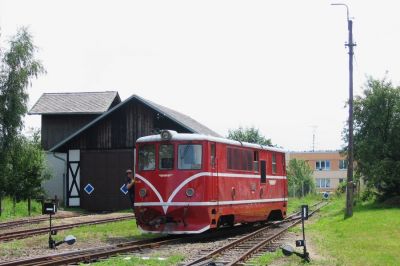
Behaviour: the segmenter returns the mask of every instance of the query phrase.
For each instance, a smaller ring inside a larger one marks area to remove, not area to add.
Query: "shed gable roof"
[[[190,132],[195,133],[217,137],[221,137],[222,136],[188,116],[171,109],[147,100],[136,95],[132,95],[132,96],[115,106],[95,119],[54,146],[48,151],[55,151],[77,136],[84,132],[86,130],[105,118],[115,111],[122,107],[128,103],[132,100],[136,100],[140,102],[175,122],[185,128]]]
[[[114,100],[117,99],[118,104],[121,101],[117,91],[107,91],[105,92],[85,92],[63,93],[44,93],[35,104],[30,111],[29,114],[98,114],[106,112],[110,107]]]
[[[220,135],[214,131],[190,117],[186,115],[166,107],[155,103],[137,96],[135,96],[139,99],[145,104],[154,109],[160,113],[176,122],[186,128],[190,130],[191,132],[206,135],[217,137],[221,137],[221,135]]]

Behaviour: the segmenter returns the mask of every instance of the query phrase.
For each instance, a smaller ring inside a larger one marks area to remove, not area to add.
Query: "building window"
[[[339,168],[340,170],[344,170],[347,169],[347,160],[339,160]]]
[[[173,169],[174,165],[174,150],[173,145],[167,144],[169,145],[163,145],[165,144],[159,146],[159,169],[162,170],[168,170]]]
[[[343,183],[344,182],[344,178],[339,178],[339,183]]]
[[[316,178],[316,187],[319,188],[330,188],[330,179],[328,178]]]
[[[181,169],[185,170],[196,169],[201,169],[202,165],[202,145],[195,145],[189,144],[187,145],[179,145],[178,148],[178,168]]]
[[[149,145],[143,145],[139,147],[139,170],[154,170],[155,168],[156,163],[155,160],[155,145],[151,144],[147,144]]]
[[[274,152],[272,155],[272,173],[275,174],[277,173],[276,156],[276,155]]]
[[[227,150],[227,168],[230,169],[235,170],[239,170],[252,171],[253,169],[253,160],[254,158],[253,151],[244,149],[234,148],[228,147]]]
[[[316,161],[315,168],[317,170],[321,171],[326,170],[330,170],[330,160],[318,160],[320,161]]]

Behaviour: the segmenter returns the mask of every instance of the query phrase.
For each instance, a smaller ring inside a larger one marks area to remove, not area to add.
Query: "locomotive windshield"
[[[168,145],[162,144],[164,145],[160,145],[159,150],[159,169],[162,170],[168,170],[173,169],[174,165],[174,150],[173,145],[168,144]]]
[[[141,146],[140,145],[139,152],[139,170],[154,170],[155,168],[155,145],[153,144],[149,144]]]
[[[186,170],[190,170],[201,169],[202,165],[202,145],[196,144],[188,144],[184,145],[178,145],[178,168],[181,169]]]

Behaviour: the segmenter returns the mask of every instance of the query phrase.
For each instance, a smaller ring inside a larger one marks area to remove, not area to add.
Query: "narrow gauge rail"
[[[49,227],[41,227],[39,228],[38,228],[23,230],[16,231],[5,233],[0,234],[0,241],[8,241],[16,239],[26,238],[32,236],[41,234],[45,234],[49,232]],[[107,223],[125,220],[134,218],[134,215],[128,215],[126,216],[117,217],[111,218],[101,219],[92,221],[80,222],[71,224],[61,225],[52,226],[52,230],[64,230],[85,225],[91,225]]]
[[[113,255],[121,254],[147,248],[153,248],[168,244],[171,244],[184,238],[187,238],[187,234],[183,236],[169,236],[128,242],[115,245],[70,252],[28,259],[11,261],[0,263],[0,266],[19,266],[42,265],[40,266],[49,265],[63,265],[84,262],[89,263],[103,258],[107,258]]]
[[[40,217],[38,218],[24,219],[5,222],[0,223],[0,229],[7,229],[13,227],[19,226],[27,224],[32,224],[39,223],[45,221],[49,219],[48,217]],[[58,217],[57,219],[59,219]]]
[[[2,229],[6,229],[10,228],[24,225],[29,224],[36,224],[44,221],[48,221],[49,219],[48,215],[47,217],[40,217],[34,218],[22,219],[5,222],[1,222],[0,225],[0,230]],[[84,216],[82,215],[72,215],[70,216],[56,216],[52,218],[55,220],[69,218],[71,218],[79,216]]]
[[[267,245],[280,236],[290,228],[301,222],[300,211],[289,216],[284,220],[275,222],[264,227],[256,231],[252,232],[221,247],[213,251],[209,251],[205,254],[183,265],[186,266],[195,266],[208,265],[212,262],[212,265],[240,265],[240,263],[245,261],[262,249],[266,247]],[[309,214],[311,216],[328,203],[319,202],[311,206],[316,208]]]

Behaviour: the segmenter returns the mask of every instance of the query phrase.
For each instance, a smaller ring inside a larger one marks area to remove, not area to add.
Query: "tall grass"
[[[28,211],[28,203],[27,201],[23,201],[17,202],[15,206],[15,210],[14,211],[13,201],[11,198],[7,197],[2,199],[2,205],[1,203],[2,211],[0,218],[0,221],[5,220],[7,220],[15,218],[25,217],[29,216]],[[33,216],[41,214],[42,209],[41,204],[42,203],[32,200],[31,203],[31,216]]]
[[[386,207],[380,204],[372,202],[357,205],[354,209],[353,217],[344,220],[344,215],[345,197],[342,197],[321,210],[321,218],[315,223],[309,225],[309,232],[311,233],[317,247],[319,247],[321,253],[333,258],[341,265],[400,265],[400,208]]]

